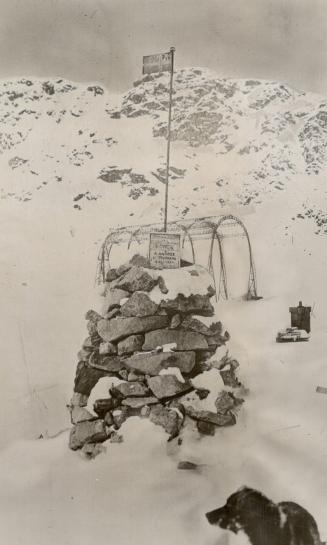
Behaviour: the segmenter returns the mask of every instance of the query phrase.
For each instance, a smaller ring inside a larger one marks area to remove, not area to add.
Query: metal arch
[[[187,236],[191,246],[193,263],[194,265],[195,261],[195,252],[193,240],[189,232],[189,229],[192,227],[187,227],[183,225],[181,225],[181,229],[183,230],[183,237],[182,244],[182,248],[184,248],[185,240]]]
[[[257,289],[256,274],[253,256],[252,248],[249,235],[247,230],[244,224],[240,219],[235,216],[231,215],[227,215],[221,217],[218,221],[216,226],[216,230],[218,238],[219,244],[221,264],[221,269],[223,277],[224,288],[224,292],[226,296],[226,299],[228,299],[227,285],[227,279],[226,274],[225,263],[222,246],[218,230],[226,220],[227,221],[231,220],[237,224],[241,227],[244,233],[247,240],[249,253],[250,266],[248,284],[247,299],[252,299],[258,297],[257,293]]]

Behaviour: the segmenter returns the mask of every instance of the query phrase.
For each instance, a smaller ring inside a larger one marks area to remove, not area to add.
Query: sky
[[[327,0],[0,0],[0,77],[22,76],[59,77],[80,81],[99,81],[115,93],[126,90],[141,76],[143,55],[168,51],[171,45],[176,46],[176,69],[192,66],[212,68],[220,77],[259,78],[281,81],[299,89],[327,94]]]

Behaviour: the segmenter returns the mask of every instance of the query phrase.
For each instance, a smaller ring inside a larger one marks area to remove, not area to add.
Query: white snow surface
[[[66,408],[72,393],[77,351],[87,334],[84,315],[98,297],[98,290],[93,289],[98,249],[109,227],[127,220],[152,222],[161,206],[162,193],[155,198],[145,195],[139,202],[128,198],[119,184],[108,184],[105,196],[94,202],[88,201],[81,211],[72,208],[71,199],[81,188],[75,173],[70,185],[50,184],[29,202],[5,198],[0,200],[0,289],[3,320],[0,336],[2,363],[1,383],[0,524],[0,542],[12,545],[88,545],[93,542],[102,545],[217,545],[224,532],[208,525],[204,513],[224,504],[228,496],[242,485],[258,488],[276,502],[290,500],[298,502],[310,511],[317,521],[323,540],[327,538],[327,509],[325,499],[327,483],[327,443],[326,396],[316,393],[316,386],[327,386],[327,339],[326,240],[312,218],[296,218],[302,208],[325,209],[326,197],[323,173],[310,178],[302,172],[272,194],[269,187],[260,186],[260,201],[252,213],[243,217],[251,237],[257,273],[260,301],[245,302],[239,298],[247,283],[248,265],[244,239],[225,239],[231,300],[216,303],[216,317],[230,333],[229,354],[240,361],[239,376],[248,390],[235,427],[218,430],[215,437],[202,437],[188,433],[180,449],[169,442],[163,430],[146,420],[131,418],[123,425],[124,444],[107,444],[107,452],[88,462],[68,449],[69,418]],[[289,324],[288,308],[300,301],[313,307],[311,340],[307,343],[276,344],[276,331]],[[202,148],[200,157],[202,182],[201,216],[209,213],[216,200],[212,182],[218,171],[204,160],[210,149]],[[129,119],[120,120],[119,131],[130,153],[130,165],[142,161],[136,147],[144,145],[142,128],[150,119],[133,119],[140,129],[128,133]],[[6,193],[13,186],[29,188],[33,175],[21,173],[18,166],[4,181]],[[59,151],[62,135],[46,127],[37,131],[49,135],[43,149],[55,146],[54,157],[61,161]],[[174,206],[183,201],[187,182],[178,179],[171,194]],[[200,463],[200,471],[177,471],[177,464],[181,459]],[[37,144],[28,143],[28,151],[37,163],[39,137],[34,134]],[[298,109],[314,99],[305,95],[296,97]],[[128,254],[116,248],[114,257],[118,263],[124,262]],[[230,537],[229,545],[244,545],[246,541],[242,536]],[[101,380],[94,395],[107,391],[109,382]],[[1,172],[8,173],[8,155],[2,155]],[[180,142],[174,145],[175,158],[183,157]],[[48,160],[44,175],[50,176],[54,160]],[[87,188],[84,177],[83,191],[94,188],[94,181]],[[10,148],[14,155],[25,156],[21,151]],[[200,251],[206,241],[197,243]],[[114,165],[118,152],[109,162]]]

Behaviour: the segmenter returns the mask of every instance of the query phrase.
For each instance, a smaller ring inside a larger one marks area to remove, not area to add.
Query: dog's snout
[[[206,513],[206,517],[209,523],[212,524],[218,524],[221,518],[222,513],[220,508]]]

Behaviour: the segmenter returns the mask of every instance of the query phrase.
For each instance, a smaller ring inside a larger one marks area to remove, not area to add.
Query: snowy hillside
[[[165,170],[168,92],[168,74],[154,74],[134,83],[134,87],[122,97],[110,95],[98,85],[77,84],[62,80],[44,81],[32,79],[23,79],[0,83],[0,98],[1,102],[0,167],[2,175],[1,198],[12,198],[27,203],[32,200],[40,200],[39,193],[47,192],[49,199],[74,207],[77,212],[83,208],[98,209],[100,200],[104,209],[117,193],[132,199],[130,216],[147,202],[152,202],[153,218],[157,220],[162,216],[163,187]],[[327,171],[327,100],[317,95],[296,91],[285,85],[267,81],[219,79],[209,70],[186,69],[176,72],[173,107],[170,217],[202,215],[210,202],[212,213],[217,213],[229,200],[243,205],[260,204],[271,192],[282,191],[291,183],[295,191],[298,180],[305,180],[314,189],[320,190]],[[309,215],[317,221],[319,231],[323,225],[318,197],[296,213]],[[183,195],[183,207],[178,205]],[[132,223],[128,217],[123,221]]]

